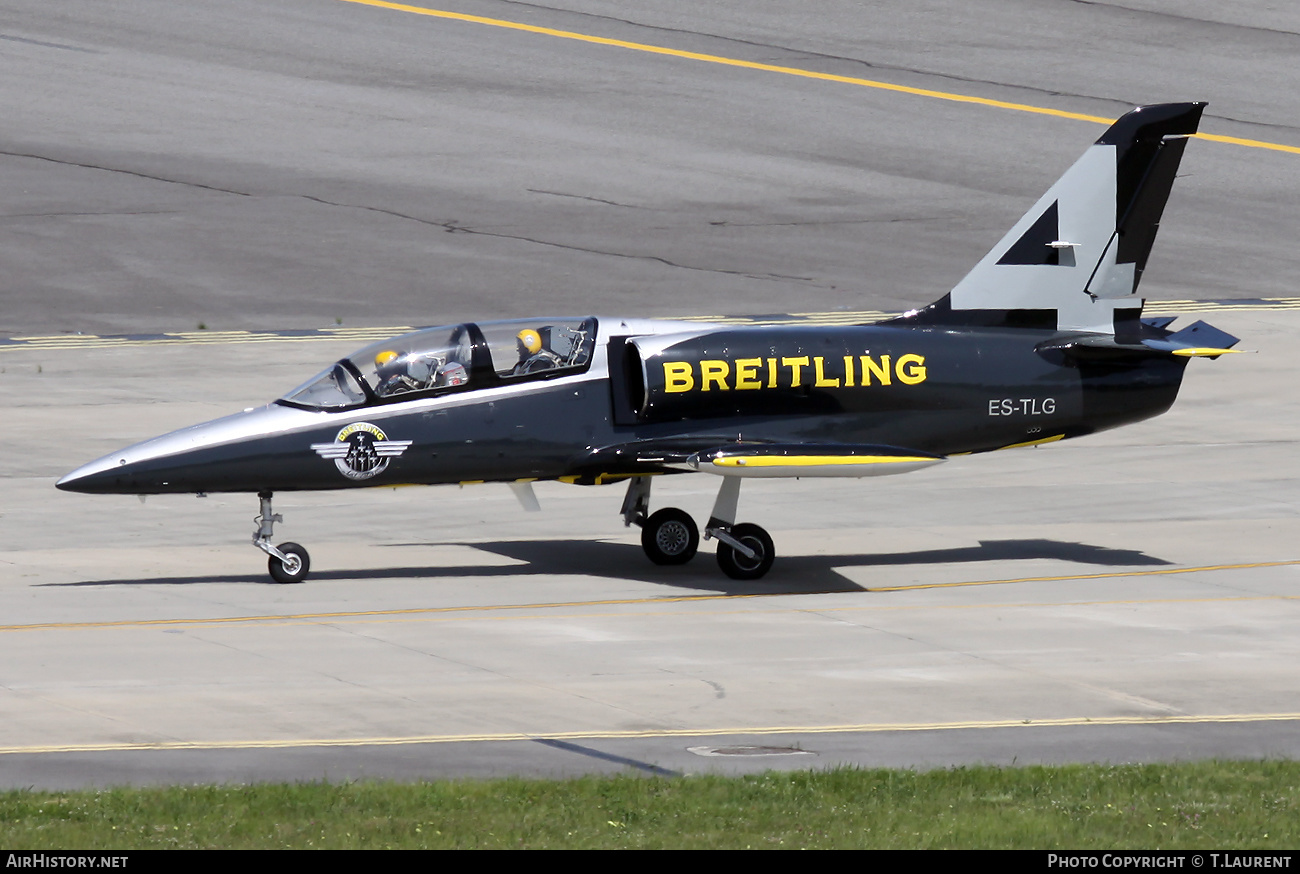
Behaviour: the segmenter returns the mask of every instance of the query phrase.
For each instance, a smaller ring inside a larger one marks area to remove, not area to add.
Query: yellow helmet
[[[381,370],[396,363],[400,356],[396,351],[390,350],[385,350],[378,353],[375,358],[375,366],[377,370]]]
[[[542,342],[540,334],[536,331],[531,329],[525,329],[518,332],[517,337],[518,342],[521,348],[527,350],[528,353],[535,354],[542,349]]]

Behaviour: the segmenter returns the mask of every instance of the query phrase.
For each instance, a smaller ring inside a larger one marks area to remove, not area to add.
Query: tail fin
[[[911,324],[1031,326],[1114,334],[1117,320],[1132,323],[1140,316],[1143,301],[1135,295],[1188,137],[1196,132],[1205,103],[1180,103],[1138,107],[1118,119],[1015,225],[948,295],[925,309],[906,314],[898,321]]]

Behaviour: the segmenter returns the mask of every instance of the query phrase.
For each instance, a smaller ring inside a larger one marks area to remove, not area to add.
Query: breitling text
[[[891,355],[844,355],[838,363],[832,358],[829,366],[824,356],[799,356],[705,360],[663,362],[664,393],[703,391],[755,390],[806,387],[825,388],[848,388],[898,384],[916,385],[926,381],[927,373],[924,356],[908,353],[893,359]]]

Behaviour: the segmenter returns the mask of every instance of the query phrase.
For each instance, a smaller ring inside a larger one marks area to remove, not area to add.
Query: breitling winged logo
[[[383,430],[371,423],[361,422],[348,425],[339,431],[334,442],[311,444],[311,449],[324,459],[333,460],[340,473],[351,480],[365,480],[384,472],[392,458],[399,457],[412,444],[411,440],[399,441],[389,440]]]

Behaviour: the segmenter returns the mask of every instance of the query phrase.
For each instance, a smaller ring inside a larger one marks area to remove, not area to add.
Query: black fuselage
[[[1058,332],[1034,329],[877,326],[707,329],[691,334],[613,336],[597,346],[590,366],[582,371],[468,386],[467,390],[371,401],[341,410],[302,410],[282,402],[148,441],[67,478],[60,487],[87,492],[120,493],[286,491],[393,485],[555,479],[586,483],[656,471],[643,452],[628,452],[629,447],[661,447],[684,452],[722,443],[878,444],[946,456],[1077,436],[1155,416],[1173,404],[1184,369],[1184,359],[1141,353],[1077,356],[1061,350]]]

